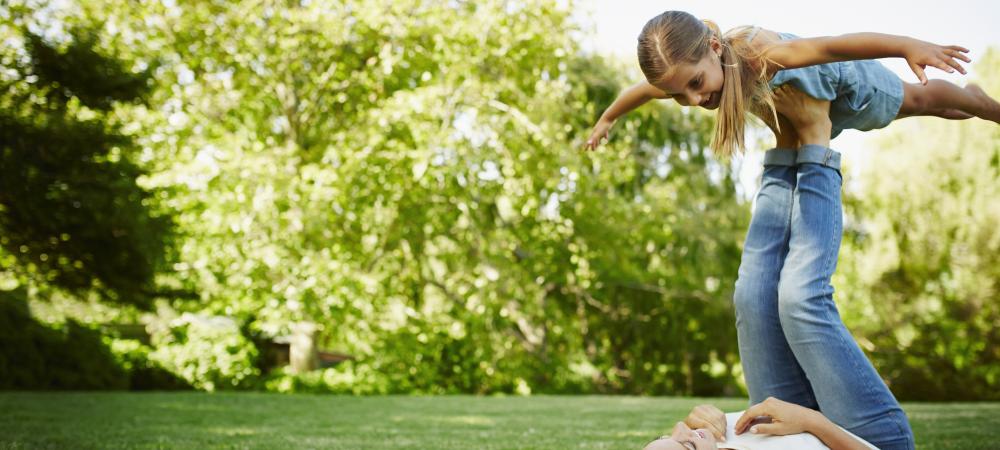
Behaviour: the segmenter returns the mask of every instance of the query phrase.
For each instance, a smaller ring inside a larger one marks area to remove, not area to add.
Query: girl
[[[738,28],[722,35],[714,22],[698,20],[685,12],[669,11],[649,21],[640,34],[638,45],[639,62],[646,79],[624,91],[602,115],[585,145],[589,149],[597,148],[617,118],[650,100],[672,98],[682,105],[720,109],[712,149],[726,158],[744,147],[744,129],[746,113],[751,112],[760,117],[773,128],[780,128],[780,121],[774,112],[771,89],[788,83],[815,98],[832,102],[830,114],[833,138],[843,129],[869,130],[884,127],[894,119],[920,115],[930,115],[953,119],[966,119],[974,116],[1000,123],[1000,105],[973,83],[963,89],[943,80],[927,80],[923,68],[929,65],[948,72],[966,72],[956,60],[971,62],[964,54],[969,50],[956,46],[940,46],[910,38],[872,33],[861,33],[832,37],[796,39],[791,35],[753,27]],[[905,58],[922,84],[905,83],[876,61],[847,61],[899,56]]]
[[[828,38],[800,39],[757,28],[742,28],[721,36],[716,26],[682,12],[667,12],[648,22],[639,38],[639,61],[647,80],[627,90],[605,112],[586,145],[594,149],[617,117],[653,98],[673,98],[683,105],[697,105],[710,109],[721,107],[712,149],[727,157],[742,147],[746,111],[760,116],[776,132],[779,147],[765,153],[765,170],[745,244],[734,296],[740,352],[752,404],[771,396],[820,411],[834,422],[883,449],[913,449],[912,431],[898,403],[844,326],[833,302],[830,279],[835,268],[841,233],[839,154],[828,148],[830,137],[846,127],[865,130],[883,127],[896,118],[912,115],[935,115],[958,120],[974,116],[1000,121],[1000,106],[975,86],[963,89],[946,82],[927,82],[922,69],[929,65],[947,71],[964,70],[957,60],[969,62],[963,47],[944,47],[908,38],[867,33]],[[851,59],[904,56],[923,84],[906,85],[876,62]],[[789,104],[810,105],[779,116],[775,109],[771,88],[787,84],[806,94]]]

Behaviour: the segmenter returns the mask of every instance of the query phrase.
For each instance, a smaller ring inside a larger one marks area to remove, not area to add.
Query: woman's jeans
[[[739,348],[752,405],[772,397],[821,411],[827,418],[883,450],[914,448],[913,436],[906,417],[898,403],[842,322],[832,297],[831,277],[835,270],[842,233],[840,154],[830,149],[816,145],[807,145],[798,150],[772,149],[765,154],[763,179],[746,239],[734,295]]]

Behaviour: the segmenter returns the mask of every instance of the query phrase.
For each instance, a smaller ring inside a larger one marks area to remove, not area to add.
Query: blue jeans
[[[765,156],[765,170],[744,247],[734,298],[740,354],[752,405],[772,397],[821,411],[829,419],[883,450],[914,448],[913,436],[906,417],[898,403],[844,325],[832,297],[831,277],[835,269],[842,235],[841,180],[839,169],[840,154],[823,146],[807,145],[798,150],[772,149]]]

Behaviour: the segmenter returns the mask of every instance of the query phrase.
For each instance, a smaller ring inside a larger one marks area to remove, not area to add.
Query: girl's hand
[[[754,434],[786,435],[810,431],[816,419],[818,412],[798,405],[782,401],[772,397],[747,409],[734,425],[734,431],[737,435],[742,434],[748,430]],[[770,419],[769,423],[757,423],[761,418]]]
[[[693,429],[707,429],[711,431],[717,440],[724,442],[726,434],[726,418],[724,413],[715,406],[707,404],[703,404],[695,407],[684,420],[685,425]]]
[[[595,126],[590,136],[584,144],[584,148],[588,150],[595,150],[600,144],[602,139],[606,139],[609,135],[609,131],[614,122],[600,119]]]
[[[914,39],[904,47],[903,54],[907,62],[922,84],[926,85],[928,81],[924,71],[924,67],[931,66],[952,74],[956,70],[963,74],[967,74],[965,70],[955,59],[968,63],[972,61],[963,53],[969,53],[968,49],[958,46],[942,46]]]

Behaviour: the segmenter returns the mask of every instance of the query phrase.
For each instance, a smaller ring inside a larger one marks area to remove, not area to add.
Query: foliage
[[[80,22],[58,38],[43,36],[39,30],[44,22],[20,2],[3,3],[0,37],[5,43],[0,53],[3,69],[0,73],[0,256],[1,268],[14,274],[21,284],[50,285],[83,295],[95,289],[107,301],[146,306],[155,294],[153,277],[165,258],[165,247],[171,228],[170,217],[152,206],[153,192],[138,186],[137,180],[145,172],[131,160],[134,149],[129,134],[113,119],[116,103],[139,101],[150,88],[149,73],[129,71],[127,62],[101,52],[95,30]]]
[[[6,291],[0,290],[0,389],[122,390],[164,390],[191,389],[186,382],[164,369],[150,358],[150,348],[132,340],[111,340],[98,330],[82,325],[71,319],[54,326],[36,322],[29,311],[26,292],[23,288]]]
[[[128,389],[137,391],[152,390],[182,390],[191,389],[191,385],[183,379],[167,370],[152,359],[152,349],[136,340],[126,339],[111,339],[109,347],[115,358],[117,363],[128,375]]]
[[[294,374],[286,369],[277,370],[267,375],[263,383],[264,389],[274,392],[285,393],[342,394],[362,395],[379,394],[385,394],[393,392],[411,392],[404,387],[392,386],[389,378],[382,373],[376,371],[366,365],[358,365],[351,361],[346,361],[333,368],[327,368],[300,374]]]
[[[147,307],[156,295],[171,303],[156,313],[153,347],[115,343],[122,364],[147,368],[161,365],[200,390],[262,387],[283,392],[386,393],[529,393],[740,394],[741,382],[731,298],[750,206],[740,201],[729,162],[712,160],[707,151],[713,116],[665,102],[651,103],[617,122],[612,143],[597,153],[579,152],[581,141],[599,113],[638,74],[634,67],[583,52],[572,16],[576,3],[556,0],[453,2],[422,0],[205,1],[183,2],[96,0],[57,6],[25,0],[0,9],[4,36],[20,44],[3,49],[2,168],[0,199],[0,284],[69,291],[82,297],[96,286],[108,299]],[[998,378],[997,240],[998,132],[981,122],[946,123],[937,118],[896,134],[873,159],[874,171],[859,173],[862,195],[845,194],[848,231],[835,284],[846,320],[900,398],[996,398]],[[256,345],[286,333],[299,321],[319,324],[320,348],[349,352],[356,359],[331,369],[296,376],[282,371],[261,376]],[[987,92],[999,93],[996,54],[980,62]],[[241,325],[210,326],[204,318],[219,316]],[[41,23],[64,24],[65,33],[42,31]],[[908,180],[915,173],[934,173],[925,183]]]
[[[1000,216],[1000,127],[977,119],[957,123],[923,118],[914,123],[900,123],[874,154],[869,171],[861,174],[864,194],[848,200],[848,211],[857,221],[845,242],[843,276],[847,311],[858,337],[866,344],[881,373],[888,378],[896,395],[904,399],[951,401],[1000,399],[1000,303]],[[974,70],[983,76],[979,83],[995,98],[1000,97],[1000,53],[995,49],[980,59]]]
[[[0,291],[0,389],[54,389],[69,390],[123,389],[128,387],[128,376],[117,364],[105,345],[99,332],[69,320],[59,329],[53,329],[34,321],[28,310],[26,293],[24,289],[8,291]]]
[[[164,319],[153,325],[151,333],[152,343],[155,349],[148,355],[149,359],[197,388],[209,391],[239,388],[252,384],[259,372],[255,365],[257,350],[249,340],[242,335],[236,324],[220,318],[206,318],[184,313],[179,317],[171,319]]]
[[[622,68],[580,52],[572,38],[571,5],[545,0],[528,2],[318,1],[291,5],[268,2],[199,2],[181,7],[152,1],[124,12],[109,0],[87,4],[88,12],[121,11],[105,18],[121,51],[140,61],[160,61],[150,101],[161,108],[128,117],[147,131],[139,140],[151,172],[148,185],[171,190],[165,203],[176,212],[181,239],[176,273],[163,276],[170,284],[200,293],[200,301],[177,304],[183,310],[229,315],[252,322],[253,331],[276,336],[301,319],[320,323],[324,346],[356,355],[355,370],[372,375],[372,392],[583,392],[708,393],[738,390],[730,295],[747,209],[735,200],[730,169],[709,159],[705,151],[712,118],[676,107],[653,106],[620,122],[617,143],[598,156],[579,153],[580,136],[598,114],[595,99],[611,99],[626,82]]]

